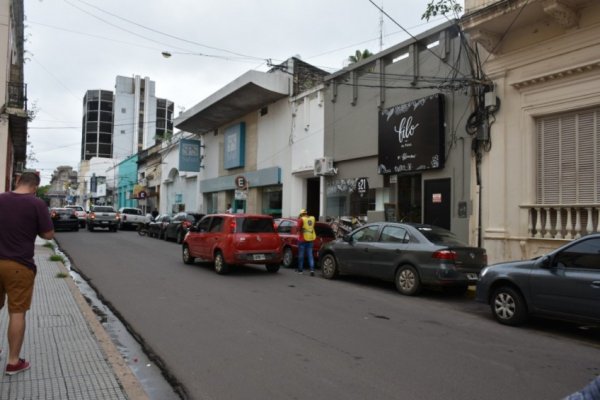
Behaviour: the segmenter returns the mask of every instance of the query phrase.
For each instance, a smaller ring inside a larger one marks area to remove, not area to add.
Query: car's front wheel
[[[332,279],[336,277],[339,273],[337,263],[335,257],[331,254],[327,254],[322,258],[321,263],[322,276],[327,279]]]
[[[214,268],[216,272],[216,273],[221,275],[226,274],[229,272],[230,266],[226,263],[222,253],[219,251],[215,254],[214,263]]]
[[[189,248],[187,245],[183,245],[182,256],[183,262],[186,264],[193,264],[195,260],[195,257],[192,256],[190,252]]]
[[[417,295],[421,290],[421,285],[420,278],[417,271],[413,266],[409,265],[402,265],[398,270],[396,274],[395,280],[396,288],[401,294],[410,296]]]
[[[525,322],[528,316],[526,305],[522,295],[512,287],[508,286],[502,286],[495,290],[490,303],[491,309],[494,316],[497,321],[503,324],[513,326],[521,324]]]
[[[290,247],[286,247],[283,251],[282,262],[283,267],[286,268],[292,268],[294,263],[294,259],[292,250]]]

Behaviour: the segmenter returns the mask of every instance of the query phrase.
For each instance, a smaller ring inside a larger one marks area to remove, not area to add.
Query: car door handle
[[[593,281],[591,286],[595,288],[599,288],[600,290],[600,281]]]

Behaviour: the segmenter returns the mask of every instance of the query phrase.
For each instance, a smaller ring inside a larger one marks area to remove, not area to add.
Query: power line
[[[221,51],[242,57],[254,59],[259,60],[267,60],[263,57],[256,57],[247,55],[229,50],[207,45],[198,42],[183,38],[164,32],[151,28],[115,14],[100,8],[85,1],[81,0],[77,0],[77,1],[104,13],[129,23],[150,31],[156,33],[178,40],[182,41],[187,43],[196,45],[214,50]]]

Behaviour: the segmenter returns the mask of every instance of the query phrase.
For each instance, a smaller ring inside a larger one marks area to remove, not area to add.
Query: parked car
[[[482,271],[480,280],[477,285],[476,300],[490,305],[492,314],[498,322],[508,325],[518,325],[524,323],[531,314],[558,319],[589,323],[600,324],[600,234],[591,234],[569,243],[543,256],[529,260],[501,263],[487,267]]]
[[[79,231],[79,221],[75,212],[74,208],[50,208],[50,216],[52,220],[54,229],[56,231],[60,230]]]
[[[193,226],[185,237],[182,248],[183,260],[186,264],[191,264],[197,259],[202,261],[213,262],[215,271],[219,274],[226,274],[232,265],[253,264],[262,264],[266,266],[267,271],[274,273],[280,269],[282,241],[274,228],[273,217],[266,215],[236,214],[215,214],[203,217],[197,225]]]
[[[91,232],[95,230],[93,229],[99,227],[104,228],[108,228],[112,232],[116,232],[118,228],[120,221],[120,214],[111,206],[98,206],[96,205],[91,207],[90,211],[87,215],[87,219],[86,221],[87,229]]]
[[[161,239],[165,237],[164,236],[165,230],[171,219],[171,216],[167,214],[159,214],[153,221],[148,222],[148,236],[157,238]]]
[[[198,222],[205,214],[203,214],[192,212],[181,212],[173,216],[168,224],[165,229],[164,234],[164,240],[174,239],[179,244],[181,244],[190,227]]]
[[[325,278],[331,279],[340,274],[359,275],[372,277],[394,282],[398,291],[405,295],[417,295],[424,286],[436,286],[450,289],[458,293],[467,291],[469,285],[473,285],[477,282],[480,270],[488,263],[485,249],[469,246],[460,241],[452,232],[436,226],[407,223],[380,222],[367,224],[353,231],[341,239],[328,243],[321,247],[320,254],[322,273]]]
[[[119,208],[119,212],[121,216],[119,228],[123,230],[128,228],[132,229],[137,228],[138,225],[143,224],[147,222],[147,217],[143,213],[141,209],[137,208],[127,207]]]
[[[86,227],[86,222],[87,214],[83,207],[79,205],[68,205],[64,207],[67,208],[72,209],[74,210],[79,222],[79,227],[84,228]]]
[[[298,253],[298,246],[299,230],[297,222],[297,218],[280,218],[275,220],[275,224],[277,232],[282,239],[283,244],[282,253],[282,265],[286,268],[292,268],[297,261]],[[313,243],[313,256],[316,263],[318,260],[318,252],[323,244],[335,240],[336,236],[331,227],[327,223],[317,222],[315,225],[315,232],[317,237]]]

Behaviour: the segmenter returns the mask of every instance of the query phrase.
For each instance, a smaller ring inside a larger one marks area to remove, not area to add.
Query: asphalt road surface
[[[415,298],[399,295],[392,284],[363,279],[343,278],[331,281],[282,269],[271,275],[262,265],[236,268],[227,276],[217,275],[209,264],[184,265],[181,259],[181,247],[174,243],[140,236],[135,232],[81,231],[56,234],[59,247],[70,256],[74,266],[161,359],[193,399],[462,399],[560,399],[580,389],[600,373],[600,330],[556,322],[534,321],[525,327],[513,328],[500,325],[491,318],[488,308],[465,296],[458,297],[430,290]]]

